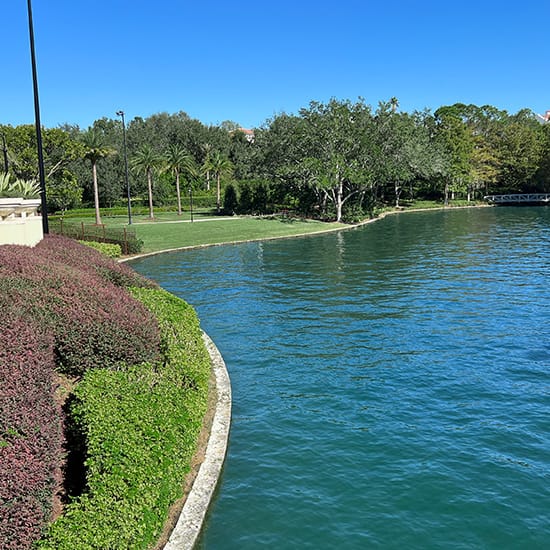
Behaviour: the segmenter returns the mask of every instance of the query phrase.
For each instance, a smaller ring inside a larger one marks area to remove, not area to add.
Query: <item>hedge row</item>
[[[35,540],[40,537],[42,527],[50,518],[53,494],[61,478],[60,466],[62,454],[62,418],[60,408],[55,401],[55,389],[52,379],[54,360],[51,338],[32,322],[4,310],[0,335],[0,547],[5,550],[30,548]]]
[[[19,246],[0,246],[0,428],[0,542],[7,548],[27,548],[40,533],[45,520],[49,519],[61,458],[63,415],[55,400],[55,370],[74,376],[82,376],[88,369],[109,367],[115,369],[139,363],[144,359],[155,360],[159,355],[160,344],[158,325],[155,318],[146,307],[131,297],[123,287],[127,285],[153,285],[125,266],[119,265],[92,249],[65,238],[49,236],[34,248]]]
[[[124,371],[91,370],[87,372],[76,390],[71,410],[76,429],[82,434],[87,449],[86,470],[87,491],[71,503],[62,517],[52,524],[47,535],[39,544],[40,548],[62,550],[108,548],[112,550],[149,548],[157,539],[167,518],[169,506],[181,495],[183,478],[188,471],[206,409],[210,361],[202,339],[198,321],[193,309],[181,300],[163,290],[133,289],[134,295],[152,311],[159,321],[163,354],[159,361],[135,366]]]
[[[134,364],[155,358],[158,348],[158,329],[154,317],[137,301],[129,299],[125,286],[150,283],[123,265],[119,265],[92,249],[67,238],[52,236],[42,241],[34,250],[21,246],[0,246],[0,294],[26,318],[37,319],[46,330],[53,333],[57,365],[61,372],[73,376],[80,376],[91,367],[115,368],[119,363]]]
[[[82,244],[90,247],[100,252],[107,257],[115,259],[120,257],[122,254],[122,249],[119,244],[107,243],[92,241],[78,241]]]

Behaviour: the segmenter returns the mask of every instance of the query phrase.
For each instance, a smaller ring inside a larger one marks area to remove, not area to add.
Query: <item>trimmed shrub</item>
[[[36,246],[36,250],[44,260],[56,260],[64,265],[73,267],[91,272],[118,286],[129,287],[133,286],[140,287],[157,287],[155,283],[141,276],[126,265],[114,261],[88,246],[83,246],[73,239],[57,235],[49,235]]]
[[[100,252],[106,256],[114,259],[119,258],[122,254],[122,250],[120,244],[104,243],[93,241],[79,241],[79,243],[90,247]]]
[[[118,368],[121,363],[130,365],[155,358],[158,352],[159,336],[156,320],[144,306],[130,297],[122,284],[149,284],[145,279],[135,274],[126,266],[120,265],[96,251],[69,239],[57,237],[45,238],[35,249],[21,246],[0,246],[0,305],[5,298],[23,315],[39,319],[43,326],[53,333],[57,366],[63,372],[72,376],[81,376],[85,370],[95,367]]]
[[[181,495],[184,476],[188,472],[206,409],[210,361],[202,339],[197,317],[191,307],[165,290],[143,289],[133,290],[134,295],[153,311],[159,321],[163,354],[160,360],[153,364],[145,363],[123,371],[89,370],[75,392],[75,400],[71,408],[72,418],[86,443],[87,491],[69,505],[64,515],[51,525],[48,534],[39,544],[41,548],[64,550],[77,548],[148,549],[157,539],[167,518],[169,506]]]
[[[61,478],[60,467],[63,443],[61,410],[54,400],[55,388],[52,377],[54,370],[53,339],[35,324],[4,309],[0,334],[0,542],[1,549],[30,549],[34,541],[40,537],[43,525],[50,519],[54,491]]]

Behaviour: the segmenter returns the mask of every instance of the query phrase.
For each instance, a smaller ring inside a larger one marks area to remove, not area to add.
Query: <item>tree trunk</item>
[[[448,182],[445,182],[444,191],[444,204],[446,207],[449,203],[449,187]]]
[[[402,191],[401,186],[396,182],[395,184],[394,182],[395,198],[396,198],[395,207],[399,207],[400,205],[399,203],[401,191]]]
[[[98,189],[97,174],[96,163],[92,162],[93,187],[94,195],[95,219],[96,226],[101,224],[100,212],[99,207],[99,194]]]
[[[149,217],[150,219],[154,219],[153,201],[152,182],[152,177],[151,170],[147,171],[148,186],[148,190],[149,210]]]
[[[182,215],[181,201],[180,186],[180,180],[179,171],[176,171],[176,187],[177,197],[178,215]]]
[[[336,221],[340,223],[342,216],[342,210],[343,202],[342,198],[343,194],[343,182],[339,182],[337,189],[336,200]]]
[[[221,177],[221,173],[218,172],[217,175],[217,210],[218,214],[220,212],[221,202],[221,186],[220,181]]]

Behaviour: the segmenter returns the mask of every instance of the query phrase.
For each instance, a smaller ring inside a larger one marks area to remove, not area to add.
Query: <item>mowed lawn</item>
[[[247,217],[241,218],[226,218],[197,220],[192,223],[188,222],[159,222],[136,223],[132,225],[138,237],[144,241],[142,253],[177,248],[272,238],[293,236],[318,232],[345,227],[345,224],[328,223],[306,220],[291,220]]]
[[[329,223],[298,218],[237,216],[229,217],[220,217],[198,212],[194,217],[194,222],[190,221],[189,213],[185,212],[181,218],[174,213],[159,213],[152,221],[146,215],[133,216],[133,224],[129,227],[127,218],[123,216],[102,216],[102,223],[108,228],[125,228],[136,233],[137,238],[143,241],[142,253],[149,253],[169,249],[246,241],[294,236],[333,230],[350,226],[342,223]],[[90,216],[67,219],[65,223],[92,225],[95,220]]]

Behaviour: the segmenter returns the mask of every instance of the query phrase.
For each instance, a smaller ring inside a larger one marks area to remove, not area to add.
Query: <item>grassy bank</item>
[[[202,215],[195,216],[192,224],[187,216],[182,218],[172,213],[159,214],[154,220],[149,220],[146,216],[134,217],[131,229],[136,232],[137,238],[143,241],[142,253],[147,253],[169,249],[239,241],[284,237],[313,233],[335,228],[347,227],[345,224],[327,223],[319,221],[294,218],[272,217],[222,217]],[[105,218],[101,219],[107,228],[117,228],[128,227],[126,218],[119,217],[113,218]],[[93,216],[83,216],[67,220],[65,224],[90,225],[94,223]]]
[[[325,222],[300,218],[276,216],[253,217],[249,216],[243,217],[236,216],[230,217],[216,216],[204,209],[194,213],[194,220],[191,224],[190,213],[185,211],[180,217],[174,212],[160,212],[155,214],[155,220],[150,220],[146,214],[135,215],[131,227],[126,216],[102,216],[102,222],[106,227],[115,229],[128,228],[136,232],[136,238],[144,242],[140,253],[148,253],[179,248],[244,241],[303,235],[341,228],[350,227],[349,224]],[[397,209],[390,206],[379,209],[376,214],[421,209],[442,208],[443,204],[433,201],[417,201],[415,202],[405,202],[403,207]],[[68,224],[94,225],[93,210],[79,211],[80,216],[72,216],[64,222]],[[453,201],[451,207],[474,206],[477,204],[463,201]]]

